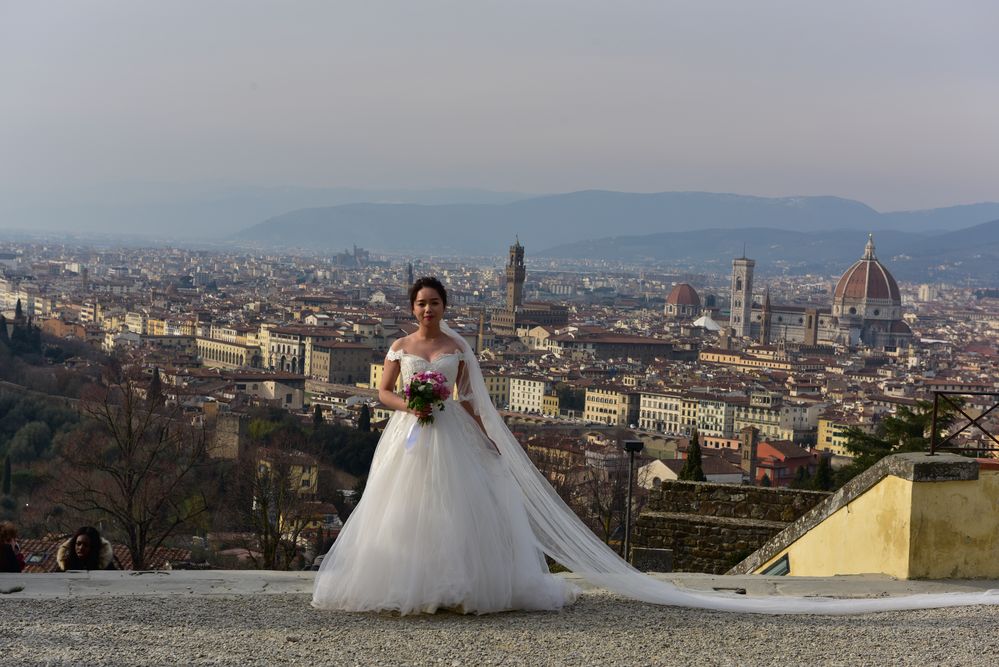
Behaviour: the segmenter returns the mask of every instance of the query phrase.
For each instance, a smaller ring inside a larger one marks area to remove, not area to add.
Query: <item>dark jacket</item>
[[[7,573],[18,573],[22,571],[24,566],[23,556],[19,553],[15,552],[11,544],[4,544],[0,545],[0,572]]]

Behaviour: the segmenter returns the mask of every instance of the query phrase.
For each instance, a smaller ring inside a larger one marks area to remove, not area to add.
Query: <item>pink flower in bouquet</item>
[[[425,371],[413,375],[409,383],[404,390],[407,401],[407,407],[417,411],[421,411],[436,406],[443,410],[445,401],[451,394],[451,389],[446,383],[446,377],[438,371]],[[424,417],[419,417],[418,421],[420,425],[432,424],[434,420],[432,413]]]

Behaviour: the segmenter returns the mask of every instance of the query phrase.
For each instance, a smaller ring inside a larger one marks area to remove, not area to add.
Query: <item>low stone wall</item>
[[[637,520],[633,542],[634,548],[665,549],[672,551],[672,571],[724,573],[754,552],[775,535],[831,494],[822,492],[678,481],[665,483],[657,490],[651,492],[646,507]]]

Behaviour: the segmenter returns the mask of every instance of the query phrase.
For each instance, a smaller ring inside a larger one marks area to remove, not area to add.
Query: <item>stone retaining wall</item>
[[[672,550],[672,571],[724,573],[761,547],[766,542],[827,497],[829,493],[786,489],[676,481],[663,483],[660,489],[651,492],[646,507],[637,520],[633,543],[638,548]]]

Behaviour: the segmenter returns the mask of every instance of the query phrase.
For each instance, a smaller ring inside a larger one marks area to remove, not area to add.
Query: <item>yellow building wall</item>
[[[912,523],[912,557],[909,578],[999,578],[999,518],[995,509],[999,506],[999,471],[981,469],[977,481],[959,481],[916,484],[914,489]]]
[[[909,521],[912,492],[912,482],[890,475],[813,528],[782,552],[758,569],[756,573],[760,573],[787,553],[791,576],[825,576],[853,574],[882,573],[901,578],[908,578],[910,536]]]
[[[817,441],[816,448],[820,450],[827,451],[840,456],[851,456],[850,452],[846,449],[846,437],[842,435],[847,426],[826,418],[819,418],[817,426]]]
[[[904,579],[999,578],[999,514],[994,510],[999,504],[999,470],[981,469],[978,481],[912,482],[893,476],[887,477],[813,528],[783,551],[756,570],[759,574],[787,553],[791,576],[826,576],[873,573],[881,573]]]
[[[370,372],[369,387],[373,389],[379,389],[384,370],[384,363],[372,363],[370,366]],[[401,375],[396,382],[396,392],[402,392],[402,380]]]
[[[384,363],[371,363],[370,367],[369,388],[376,389],[380,386],[381,377],[384,371]]]
[[[149,335],[160,336],[166,336],[166,321],[158,318],[150,318],[147,322],[147,332]]]

